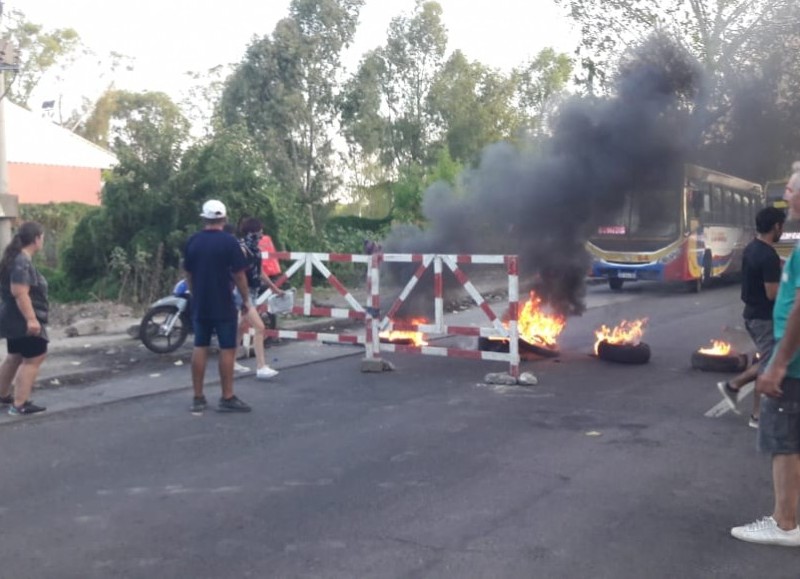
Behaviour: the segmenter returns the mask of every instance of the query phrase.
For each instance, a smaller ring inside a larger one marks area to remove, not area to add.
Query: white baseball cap
[[[226,217],[226,207],[221,201],[212,199],[205,202],[202,207],[201,217],[205,219],[218,219]]]

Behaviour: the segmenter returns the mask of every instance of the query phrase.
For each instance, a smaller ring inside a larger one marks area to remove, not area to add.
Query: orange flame
[[[520,338],[534,345],[543,345],[550,348],[556,347],[558,337],[565,327],[566,322],[563,316],[545,313],[541,308],[542,300],[535,292],[531,290],[529,300],[523,306],[519,314],[518,327]]]
[[[428,344],[423,333],[418,331],[406,330],[385,330],[379,333],[379,338],[389,342],[411,342],[412,345],[417,346],[427,346]],[[414,325],[424,324],[428,322],[425,318],[413,318],[406,323]]]
[[[643,335],[648,318],[639,319],[631,321],[623,320],[620,324],[613,328],[603,325],[595,331],[596,341],[594,345],[594,351],[597,355],[600,342],[605,341],[612,344],[623,344],[638,345]]]
[[[715,356],[726,356],[730,353],[732,348],[730,343],[725,342],[720,340],[712,340],[712,347],[708,348],[702,348],[698,350],[701,354]]]

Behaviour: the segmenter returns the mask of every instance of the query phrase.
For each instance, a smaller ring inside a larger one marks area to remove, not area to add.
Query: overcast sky
[[[115,80],[118,87],[136,90],[163,90],[177,98],[186,83],[185,71],[204,71],[217,65],[239,61],[252,37],[271,33],[277,21],[288,14],[289,0],[226,0],[222,3],[203,0],[139,0],[132,2],[117,0],[6,0],[5,9],[20,8],[30,20],[48,28],[71,27],[77,31],[86,45],[100,55],[113,50],[135,58],[135,71]],[[491,66],[507,70],[533,56],[547,46],[571,54],[578,37],[551,0],[439,0],[449,39],[448,52],[459,48],[470,58]],[[345,61],[353,68],[365,51],[383,44],[389,22],[394,16],[412,13],[415,0],[367,0],[362,10],[356,41]],[[60,86],[49,85],[36,93],[41,99],[58,98],[58,93],[73,92],[77,89],[65,81]],[[80,81],[87,95],[104,89],[99,79],[88,77]]]

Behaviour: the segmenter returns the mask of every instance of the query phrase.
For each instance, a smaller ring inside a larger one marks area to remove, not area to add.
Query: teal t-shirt
[[[800,243],[793,250],[783,269],[773,312],[774,330],[776,342],[780,341],[785,333],[787,321],[795,301],[797,292],[800,288]],[[787,370],[787,376],[800,379],[800,353],[796,353]]]

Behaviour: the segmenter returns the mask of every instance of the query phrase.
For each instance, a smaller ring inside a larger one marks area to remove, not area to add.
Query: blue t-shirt
[[[245,269],[248,264],[235,237],[221,230],[203,230],[191,236],[184,249],[184,269],[191,274],[192,284],[192,313],[194,318],[200,320],[228,320],[237,318],[237,313],[232,294],[234,284],[232,274]]]
[[[800,243],[793,250],[782,271],[780,283],[773,311],[774,331],[776,342],[780,341],[785,333],[787,321],[795,301],[796,293],[800,287]],[[800,354],[796,354],[789,365],[787,371],[787,376],[794,378],[800,378]]]

